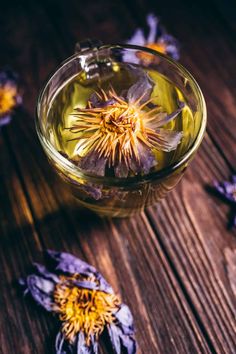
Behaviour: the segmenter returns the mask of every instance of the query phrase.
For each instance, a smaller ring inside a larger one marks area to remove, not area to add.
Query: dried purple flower
[[[112,288],[95,268],[70,254],[52,251],[48,251],[49,259],[54,262],[52,272],[42,265],[35,264],[37,273],[20,280],[25,289],[25,293],[30,293],[34,300],[42,306],[48,311],[57,313],[62,323],[61,329],[57,336],[55,344],[56,354],[63,354],[70,353],[83,354],[87,353],[94,354],[98,353],[98,340],[103,331],[107,330],[115,353],[120,353],[121,348],[124,348],[128,354],[136,354],[136,343],[134,337],[133,317],[128,307],[120,302],[120,300],[114,293]]]
[[[9,69],[4,70],[0,71],[0,127],[7,124],[11,121],[11,116],[13,111],[15,107],[22,103],[22,97],[19,91],[18,82],[18,75],[14,72]]]
[[[151,80],[145,72],[142,72],[136,83],[129,88],[127,92],[119,96],[112,87],[108,92],[101,90],[101,93],[92,94],[86,108],[77,108],[72,112],[71,117],[75,122],[72,126],[68,128],[76,136],[71,140],[79,140],[75,149],[80,159],[77,163],[80,168],[90,173],[101,176],[105,175],[106,168],[110,169],[113,168],[115,177],[127,177],[130,173],[134,175],[141,174],[147,174],[158,162],[155,157],[154,150],[171,151],[176,149],[182,137],[182,132],[179,132],[162,128],[168,123],[177,117],[185,104],[181,103],[178,109],[169,115],[163,111],[162,107],[154,105],[152,102],[154,98],[150,98],[152,92],[153,84]]]
[[[168,55],[175,60],[179,60],[179,44],[177,40],[173,36],[169,35],[163,27],[159,24],[159,20],[156,16],[152,14],[148,14],[146,19],[149,27],[149,33],[147,37],[145,35],[143,30],[139,28],[135,31],[134,35],[126,42],[128,44],[144,46],[151,49],[155,50]],[[125,53],[123,57],[124,61],[135,63],[139,63],[140,61],[145,64],[148,64],[153,61],[153,56],[147,53],[141,52],[136,54],[137,56],[130,53]]]
[[[214,186],[216,190],[221,196],[227,202],[231,205],[232,209],[232,219],[230,223],[231,225],[236,227],[236,175],[233,175],[231,179],[231,182],[227,181],[224,181],[220,183],[216,182],[215,181]]]

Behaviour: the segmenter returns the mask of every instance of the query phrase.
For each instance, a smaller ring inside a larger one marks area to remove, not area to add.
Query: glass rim
[[[102,184],[112,186],[124,186],[143,183],[160,179],[169,175],[187,163],[191,157],[197,150],[200,145],[205,133],[207,120],[207,113],[205,100],[201,90],[197,82],[190,72],[185,67],[168,56],[152,49],[136,45],[110,44],[106,45],[102,45],[96,48],[97,51],[105,49],[128,49],[141,51],[149,53],[162,58],[173,66],[181,71],[193,85],[194,93],[197,98],[200,107],[201,121],[200,128],[194,140],[185,153],[177,161],[158,171],[154,171],[144,175],[139,175],[122,178],[116,177],[98,176],[88,173],[72,163],[68,159],[58,152],[51,142],[45,136],[42,129],[40,114],[40,108],[43,97],[48,86],[54,77],[70,62],[82,55],[86,55],[90,51],[82,51],[74,54],[66,59],[60,64],[55,69],[48,78],[40,91],[36,106],[36,114],[35,119],[36,131],[40,141],[50,158],[69,172],[79,178],[82,178],[95,184]],[[92,48],[90,49],[94,51],[96,49]]]

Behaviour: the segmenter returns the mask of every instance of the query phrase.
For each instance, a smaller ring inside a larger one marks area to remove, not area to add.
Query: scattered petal
[[[231,181],[215,182],[214,183],[214,187],[216,192],[221,196],[224,201],[228,203],[231,207],[230,219],[229,224],[230,227],[236,227],[236,175],[231,176]]]
[[[153,14],[148,14],[146,20],[149,27],[149,32],[146,37],[142,29],[138,28],[133,35],[126,43],[135,45],[144,46],[151,49],[155,50],[168,55],[175,60],[179,60],[179,44],[177,40],[172,36],[168,34],[163,26],[161,26],[159,19]],[[150,64],[151,62],[156,61],[152,54],[141,52],[137,54],[130,52],[123,54],[123,59],[125,62],[129,62],[137,64],[141,62],[146,65]]]
[[[14,72],[9,69],[5,69],[5,70],[0,71],[0,128],[5,125],[9,124],[11,121],[12,114],[15,108],[22,103],[22,96],[19,89],[19,82],[18,75]]]

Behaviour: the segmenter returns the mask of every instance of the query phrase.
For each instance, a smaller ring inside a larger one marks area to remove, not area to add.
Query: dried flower
[[[144,46],[151,49],[158,51],[161,53],[166,54],[173,58],[175,60],[179,60],[179,44],[177,40],[173,36],[169,35],[163,27],[159,23],[159,19],[152,14],[149,14],[146,19],[149,27],[149,33],[147,37],[145,35],[143,30],[139,28],[135,31],[134,35],[126,42],[128,44]],[[123,57],[124,61],[135,63],[139,63],[140,61],[145,64],[148,64],[153,61],[153,56],[150,54],[142,52],[138,52],[137,56],[130,53],[125,53]]]
[[[75,353],[78,354],[90,353],[91,354],[98,353],[98,341],[101,334],[106,330],[108,333],[115,353],[120,353],[122,347],[126,350],[128,354],[136,354],[136,345],[134,337],[133,318],[128,306],[121,303],[119,298],[114,293],[112,288],[95,268],[70,254],[52,251],[48,251],[48,255],[53,264],[52,272],[42,265],[35,264],[37,274],[32,274],[19,281],[25,287],[25,293],[30,293],[34,300],[42,306],[48,311],[57,313],[62,323],[61,329],[57,336],[55,346],[57,354]]]
[[[155,157],[153,150],[160,150],[168,152],[177,148],[182,136],[182,132],[178,132],[166,129],[162,127],[176,118],[183,108],[183,104],[181,102],[179,109],[169,115],[165,112],[162,112],[162,107],[154,105],[150,96],[152,91],[153,84],[145,72],[135,84],[130,87],[127,92],[119,96],[112,87],[107,93],[101,89],[101,93],[92,94],[86,108],[76,108],[70,117],[76,122],[68,129],[76,135],[72,140],[78,140],[75,150],[80,159],[77,166],[96,175],[104,176],[106,169],[113,168],[115,177],[126,177],[131,173],[135,175],[140,174],[147,174],[158,162]]]
[[[0,72],[0,127],[7,124],[11,121],[11,115],[14,109],[17,105],[21,104],[22,100],[22,96],[20,94],[18,86],[18,78],[17,74],[12,71],[8,69],[5,70],[1,71]]]
[[[231,181],[232,179],[232,182],[226,181],[220,182],[222,183],[215,182],[214,185],[216,190],[224,200],[230,204],[232,208],[232,214],[231,212],[232,218],[231,216],[230,226],[235,226],[236,228],[236,175],[233,175]]]

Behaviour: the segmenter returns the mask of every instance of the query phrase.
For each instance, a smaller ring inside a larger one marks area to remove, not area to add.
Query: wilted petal
[[[8,116],[0,117],[0,128],[5,125],[8,125],[11,121],[12,117],[11,119],[11,116],[7,115]]]
[[[105,174],[105,169],[107,161],[107,160],[108,159],[103,156],[99,156],[99,153],[96,151],[94,150],[89,153],[85,155],[87,156],[82,157],[78,163],[78,167],[79,167],[89,173],[99,176],[104,176]]]
[[[124,348],[126,349],[127,353],[128,354],[135,354],[137,351],[137,347],[135,339],[133,337],[125,335],[122,334],[121,337],[121,341]]]
[[[115,314],[115,316],[120,326],[125,334],[133,334],[134,330],[133,317],[130,310],[128,306],[124,304],[122,304],[120,308]]]
[[[29,275],[25,280],[25,285],[28,291],[37,303],[44,307],[47,311],[52,311],[52,308],[54,304],[53,298],[53,294],[55,287],[55,283],[52,281],[36,275]]]
[[[127,335],[123,333],[122,329],[114,324],[110,324],[112,325],[108,326],[108,331],[110,338],[114,351],[116,354],[120,354],[121,352],[121,347],[126,349],[126,353],[129,354],[135,354],[137,350],[135,339],[133,337],[133,332],[131,335]]]
[[[150,29],[149,34],[147,40],[148,43],[154,43],[156,39],[158,26],[159,21],[157,17],[153,14],[149,14],[147,17],[147,22],[149,26]]]
[[[119,329],[116,325],[112,324],[111,324],[106,328],[108,329],[108,333],[111,341],[112,346],[116,354],[120,354],[121,352],[120,334],[120,330]]]
[[[129,103],[132,103],[136,101],[141,97],[143,98],[138,102],[142,103],[148,100],[149,99],[153,88],[153,84],[151,80],[145,72],[143,72],[143,73],[136,83],[130,87],[127,93],[127,99]]]
[[[146,174],[149,172],[152,167],[156,166],[158,162],[157,161],[153,153],[150,148],[141,143],[139,143],[138,146],[139,162],[139,166],[140,170],[136,171],[139,172],[143,171],[145,175]]]
[[[168,152],[176,149],[181,140],[183,133],[160,128],[156,130],[156,135],[154,136],[149,136],[149,140],[155,145],[157,149]]]
[[[87,275],[94,274],[98,271],[93,267],[87,263],[68,253],[62,252],[58,252],[50,250],[46,250],[50,258],[54,260],[56,264],[55,265],[56,270],[59,270],[65,273],[76,274],[83,274]]]
[[[58,283],[59,281],[59,277],[56,275],[48,271],[46,267],[38,263],[34,262],[33,264],[36,269],[37,269],[38,273],[42,275],[45,278],[51,280],[55,283]]]
[[[85,339],[84,335],[82,331],[80,331],[77,337],[77,351],[74,352],[77,354],[97,354],[97,346],[95,345],[94,344],[94,339],[92,343],[92,340],[91,343],[88,347],[85,341]],[[96,351],[94,351],[95,349]]]
[[[68,351],[64,350],[63,348],[65,343],[65,339],[63,333],[61,331],[57,334],[56,338],[55,345],[56,354],[68,354]]]
[[[84,190],[88,195],[89,196],[96,200],[100,200],[102,197],[102,186],[96,186],[91,184],[81,185],[81,184],[79,185],[80,189]]]
[[[181,105],[181,108],[179,108],[175,111],[170,114],[168,114],[164,112],[162,112],[153,117],[153,119],[150,119],[150,122],[146,124],[148,125],[148,126],[155,130],[158,128],[162,127],[162,126],[167,124],[173,120],[179,115],[183,108]]]
[[[180,46],[178,41],[171,35],[167,34],[163,34],[158,40],[158,43],[164,44],[166,48],[166,54],[172,57],[173,59],[178,60],[179,60],[180,55],[179,54]]]

